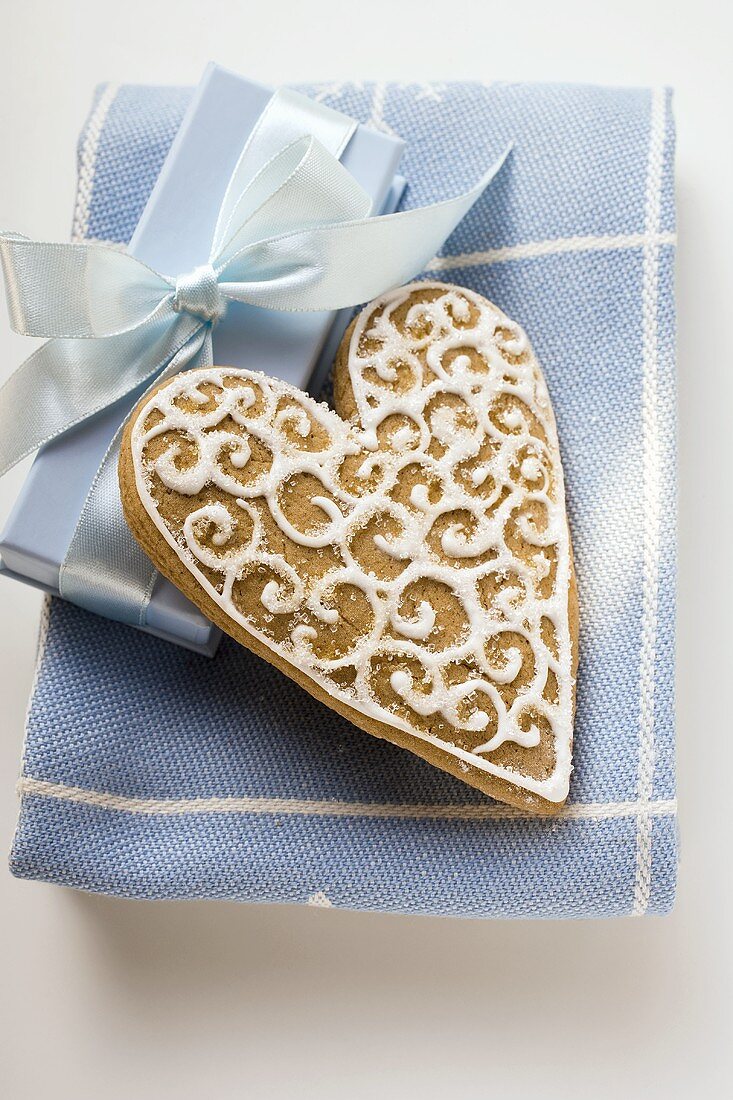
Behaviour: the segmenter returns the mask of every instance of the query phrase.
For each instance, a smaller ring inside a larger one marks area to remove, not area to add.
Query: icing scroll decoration
[[[544,381],[522,330],[495,307],[469,292],[423,282],[385,294],[358,317],[351,337],[347,372],[335,376],[341,416],[279,381],[251,372],[217,367],[179,375],[152,396],[134,426],[132,444],[139,498],[160,531],[206,592],[234,621],[354,710],[439,746],[467,765],[482,768],[555,802],[565,797],[569,767],[573,685],[568,609],[570,552],[555,423]],[[552,744],[553,766],[543,774],[533,773],[531,753],[545,738]]]

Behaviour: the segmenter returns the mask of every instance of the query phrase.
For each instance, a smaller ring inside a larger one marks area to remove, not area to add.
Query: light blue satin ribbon
[[[370,199],[337,159],[353,133],[355,122],[298,94],[283,90],[274,95],[241,154],[223,200],[207,264],[176,277],[160,274],[127,253],[97,244],[47,244],[12,233],[0,233],[0,249],[11,325],[17,333],[51,338],[15,372],[0,391],[0,476],[35,449],[125,396],[179,370],[212,363],[211,329],[223,316],[230,300],[281,311],[331,311],[365,302],[421,271],[502,166],[506,151],[470,191],[435,205],[370,219]],[[67,599],[119,621],[143,625],[156,572],[128,531],[122,515],[116,477],[119,431],[96,474],[61,571],[60,592]]]

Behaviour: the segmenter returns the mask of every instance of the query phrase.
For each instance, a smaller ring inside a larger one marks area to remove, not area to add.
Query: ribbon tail
[[[225,260],[219,272],[220,290],[225,297],[266,308],[287,311],[316,311],[340,309],[368,301],[391,288],[408,282],[422,271],[502,167],[510,151],[508,146],[476,185],[466,192],[434,204],[379,217],[334,222],[257,241]]]
[[[132,536],[123,515],[118,482],[118,461],[124,422],[116,433],[98,470],[87,497],[60,572],[59,591],[61,596],[77,605],[116,621],[138,626],[146,626],[148,606],[158,573]],[[154,384],[184,368],[210,365],[212,356],[210,326],[202,326],[188,341],[154,380]]]
[[[175,313],[172,308],[164,308],[157,317],[131,331],[99,340],[53,339],[44,344],[20,366],[0,389],[0,476],[38,448],[146,383],[185,345],[201,324],[199,320]]]

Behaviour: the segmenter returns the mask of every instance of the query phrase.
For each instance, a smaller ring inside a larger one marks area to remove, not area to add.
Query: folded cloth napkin
[[[485,165],[486,141],[514,140],[511,160],[430,266],[430,274],[485,293],[527,329],[548,379],[559,424],[581,602],[581,664],[578,683],[574,773],[568,805],[556,820],[537,819],[495,803],[407,753],[357,730],[228,638],[211,661],[53,599],[45,612],[20,783],[22,806],[10,864],[15,875],[142,899],[209,897],[467,916],[597,916],[666,912],[673,904],[676,864],[673,698],[675,485],[674,480],[673,132],[668,95],[664,91],[514,84],[383,85],[343,84],[302,88],[335,108],[406,139],[407,206],[433,201],[469,186]],[[187,89],[107,86],[100,89],[80,143],[76,236],[126,242],[136,224],[189,99]]]

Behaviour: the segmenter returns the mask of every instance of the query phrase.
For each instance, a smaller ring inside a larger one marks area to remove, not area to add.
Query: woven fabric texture
[[[559,424],[581,603],[581,641],[574,770],[568,806],[556,820],[535,819],[496,804],[410,755],[360,732],[227,638],[212,661],[53,600],[46,609],[20,779],[21,811],[10,862],[15,875],[143,899],[210,897],[468,916],[588,917],[666,912],[673,903],[677,867],[673,711],[675,535],[675,479],[673,126],[668,92],[519,84],[378,85],[346,84],[302,88],[328,104],[406,140],[407,206],[436,200],[469,185],[510,138],[515,144],[510,162],[432,262],[428,273],[485,293],[526,328],[547,376]],[[74,222],[76,237],[128,241],[189,101],[188,89],[109,86],[99,90],[79,146],[80,186]]]

